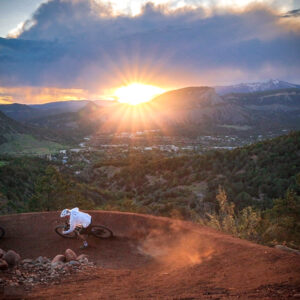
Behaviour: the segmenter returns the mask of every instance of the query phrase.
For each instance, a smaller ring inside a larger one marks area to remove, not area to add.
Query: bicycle
[[[1,226],[0,229],[0,239],[5,235],[5,231]]]
[[[102,225],[91,225],[87,228],[80,228],[80,234],[86,234],[89,236],[90,234],[98,238],[104,239],[108,239],[113,237],[113,232],[108,228]],[[72,232],[68,234],[63,234],[63,231],[65,231],[69,229],[69,223],[64,223],[66,224],[61,224],[55,227],[54,231],[59,235],[65,238],[69,238],[73,239],[77,237],[75,230]]]

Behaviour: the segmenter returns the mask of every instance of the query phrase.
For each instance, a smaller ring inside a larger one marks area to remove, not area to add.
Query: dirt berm
[[[83,251],[79,250],[80,242],[76,240],[63,239],[54,232],[54,227],[61,222],[58,212],[20,214],[0,217],[0,225],[6,229],[6,237],[0,241],[0,248],[7,250],[12,249],[18,252],[24,258],[35,258],[39,256],[53,257],[69,248],[73,249],[79,254],[84,253],[89,255],[89,260],[98,263],[94,272],[83,272],[64,279],[60,285],[38,286],[21,298],[36,299],[181,299],[295,299],[300,295],[300,255],[286,252],[256,244],[220,233],[212,229],[195,224],[164,218],[129,213],[89,211],[93,218],[93,223],[105,225],[113,231],[116,237],[109,240],[101,240],[91,237],[89,240],[91,247]]]

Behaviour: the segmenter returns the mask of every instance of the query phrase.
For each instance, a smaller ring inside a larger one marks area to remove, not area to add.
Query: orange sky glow
[[[22,87],[0,87],[0,104],[22,103],[23,104],[39,104],[59,101],[82,100],[117,100],[124,103],[134,104],[138,104],[141,102],[146,102],[150,100],[155,96],[165,91],[166,90],[156,86],[141,84],[143,83],[132,83],[125,86],[121,86],[114,88],[108,89],[103,93],[91,93],[89,90],[72,88],[72,89],[49,87],[32,87],[28,86]]]
[[[85,100],[87,99],[92,100],[96,100],[104,98],[99,94],[90,94],[87,90],[83,89],[78,89],[74,88],[70,89],[65,88],[45,87],[34,87],[27,86],[23,87],[0,87],[0,104],[18,103],[31,104],[39,104],[43,103],[59,101],[80,100]]]

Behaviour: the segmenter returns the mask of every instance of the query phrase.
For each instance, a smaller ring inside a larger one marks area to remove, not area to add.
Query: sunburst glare
[[[165,92],[165,90],[159,87],[155,86],[138,83],[132,83],[132,84],[118,88],[115,90],[114,95],[117,99],[119,102],[134,105],[150,101],[152,99],[156,96],[164,92]]]

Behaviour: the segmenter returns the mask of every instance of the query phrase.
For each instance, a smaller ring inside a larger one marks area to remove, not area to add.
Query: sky
[[[300,0],[260,0],[255,1],[247,0],[162,0],[149,2],[140,0],[127,1],[69,0],[0,0],[0,71],[0,102],[38,103],[59,100],[82,99],[99,99],[108,98],[112,95],[115,88],[134,82],[156,85],[165,89],[206,85],[210,86],[231,84],[243,82],[263,81],[274,78],[300,84]]]

